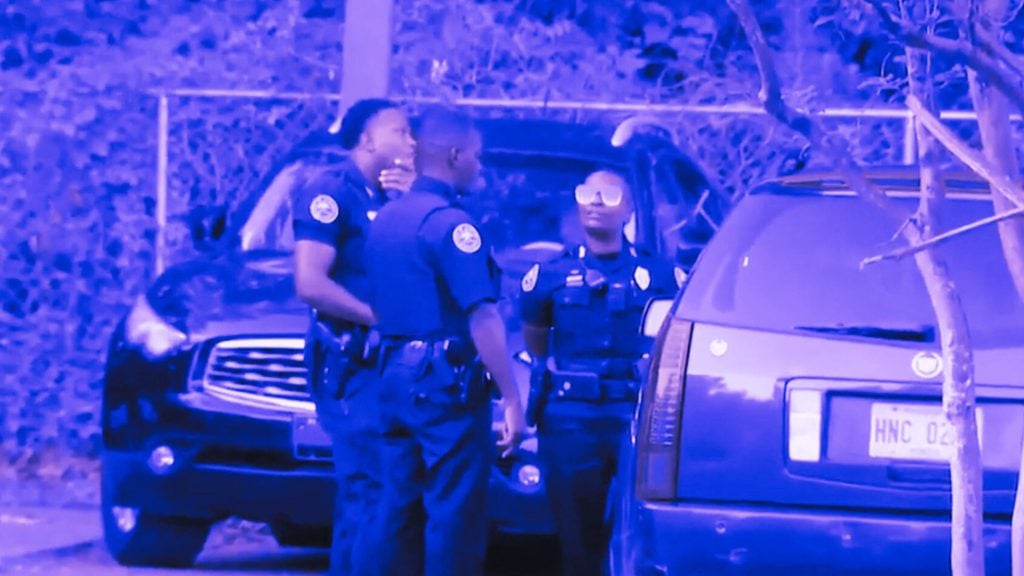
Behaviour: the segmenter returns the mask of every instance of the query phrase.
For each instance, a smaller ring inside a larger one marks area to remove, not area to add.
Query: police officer
[[[366,540],[365,530],[359,530],[374,509],[379,495],[379,464],[372,430],[377,421],[376,396],[372,393],[374,374],[367,328],[377,321],[367,302],[367,285],[364,249],[370,221],[387,200],[388,191],[408,190],[415,176],[412,170],[414,144],[406,114],[393,103],[382,99],[365,99],[354,104],[342,120],[338,143],[349,152],[332,164],[316,169],[294,193],[295,283],[298,296],[311,307],[313,316],[307,338],[306,355],[311,390],[319,419],[332,439],[337,484],[330,566],[330,574],[373,573],[353,565],[353,550]]]
[[[511,370],[504,323],[497,309],[498,283],[489,249],[472,218],[460,207],[459,198],[476,181],[480,168],[481,138],[469,118],[457,112],[436,110],[422,116],[418,132],[417,171],[421,174],[410,193],[384,207],[371,227],[368,248],[372,301],[382,339],[381,413],[386,477],[383,493],[376,553],[379,574],[464,576],[482,574],[488,524],[485,506],[489,472],[496,456],[491,433],[492,412],[483,372],[489,370],[504,400],[504,429],[497,446],[507,453],[516,445],[525,427],[523,410]]]
[[[565,574],[591,576],[601,574],[610,535],[605,513],[610,484],[632,416],[638,387],[637,361],[649,350],[650,339],[640,335],[641,314],[651,297],[673,295],[677,289],[676,275],[669,263],[642,253],[624,238],[623,229],[632,212],[631,199],[625,179],[610,170],[591,174],[575,191],[578,215],[584,232],[584,244],[569,249],[549,263],[533,265],[521,279],[520,310],[527,347],[534,360],[527,418],[538,429],[538,452],[545,469],[546,485],[556,520]]]

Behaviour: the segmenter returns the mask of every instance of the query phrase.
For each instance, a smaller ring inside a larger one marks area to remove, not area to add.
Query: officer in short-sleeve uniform
[[[601,575],[610,536],[606,513],[609,488],[632,417],[639,385],[638,362],[650,349],[652,339],[640,333],[642,312],[653,297],[673,297],[683,279],[682,270],[676,270],[666,261],[640,252],[623,238],[618,253],[597,255],[584,246],[572,247],[550,262],[533,265],[521,279],[519,306],[524,327],[547,328],[549,358],[535,360],[526,418],[538,428],[538,452],[544,467],[546,485],[559,533],[565,574]]]
[[[378,497],[379,486],[374,474],[373,451],[378,450],[369,431],[376,425],[378,414],[373,388],[375,378],[370,357],[363,357],[368,328],[347,321],[336,319],[314,310],[307,341],[306,357],[311,376],[310,386],[320,422],[332,438],[332,447],[339,490],[336,495],[331,569],[347,575],[351,570],[351,550],[361,544],[355,527],[365,518]],[[361,300],[367,299],[367,284],[364,252],[370,221],[385,202],[384,195],[369,184],[352,162],[345,158],[337,166],[323,171],[297,190],[294,201],[294,231],[296,240],[310,240],[334,246],[337,252],[331,278]]]
[[[383,208],[371,229],[368,255],[372,288],[371,303],[379,318],[377,327],[382,337],[381,423],[385,440],[384,463],[387,474],[382,501],[379,557],[381,574],[420,574],[455,576],[479,574],[482,568],[488,523],[485,511],[488,476],[494,455],[489,396],[479,365],[472,362],[476,354],[468,329],[467,317],[481,304],[497,302],[498,286],[489,250],[472,218],[458,206],[455,190],[439,180],[420,177],[409,194]]]

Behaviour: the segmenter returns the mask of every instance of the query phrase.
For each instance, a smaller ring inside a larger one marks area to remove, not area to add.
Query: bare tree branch
[[[835,158],[838,169],[851,188],[872,204],[883,209],[898,220],[902,220],[906,217],[883,192],[863,172],[851,156],[849,143],[838,137],[829,137],[814,119],[788,106],[782,98],[780,83],[775,68],[773,55],[765,40],[762,30],[751,7],[746,0],[726,0],[736,14],[746,33],[757,63],[761,79],[760,98],[767,113],[783,124],[805,137],[813,145],[819,147]],[[912,245],[920,240],[920,232],[915,226],[906,226],[902,234]]]
[[[889,34],[909,47],[928,50],[934,53],[949,56],[959,63],[967,65],[982,74],[986,80],[1001,90],[1020,110],[1024,112],[1024,88],[1018,79],[1011,79],[1004,71],[999,62],[966,40],[952,40],[933,35],[924,34],[913,28],[895,20],[880,0],[861,0],[869,3],[878,14],[885,28]]]
[[[1018,208],[1013,210],[994,215],[959,227],[933,237],[921,243],[891,251],[886,253],[866,258],[861,261],[860,265],[862,269],[866,266],[888,260],[900,259],[951,239],[973,230],[1018,216],[1024,216],[1024,208]]]
[[[929,239],[936,234],[939,210],[945,197],[945,187],[940,166],[942,151],[942,145],[921,123],[915,120],[912,125],[917,142],[917,152],[920,177],[920,196],[917,217],[925,239]],[[907,69],[908,95],[917,99],[924,109],[935,115],[940,114],[935,95],[934,80],[932,70],[932,53],[924,49],[905,47]],[[899,2],[901,16],[904,21],[928,22],[927,34],[934,35],[934,24],[936,13],[929,2],[916,2],[912,4],[905,1]]]
[[[1007,198],[1018,208],[1024,208],[1024,193],[1016,188],[1009,176],[1003,173],[990,163],[979,153],[961,140],[933,114],[923,108],[920,102],[911,94],[907,99],[907,106],[915,114],[916,118],[927,130],[968,167],[987,181],[991,187]]]
[[[1024,60],[1021,55],[1013,52],[1001,41],[996,38],[997,37],[988,30],[978,32],[977,37],[978,45],[990,56],[1000,62],[1024,80]]]
[[[922,250],[913,257],[923,280],[936,317],[941,340],[944,364],[943,393],[943,412],[957,434],[950,462],[952,484],[951,531],[952,538],[951,565],[954,576],[981,576],[984,572],[984,552],[982,535],[983,505],[981,494],[981,478],[980,453],[974,409],[973,362],[965,316],[958,292],[946,265],[934,250]],[[800,134],[827,153],[852,189],[862,198],[889,214],[904,218],[893,201],[869,180],[851,156],[849,144],[841,138],[826,136],[817,121],[792,109],[783,101],[773,59],[749,0],[727,0],[743,27],[755,55],[762,83],[759,94],[768,113]],[[910,246],[923,242],[925,230],[917,221],[901,227],[901,234]]]

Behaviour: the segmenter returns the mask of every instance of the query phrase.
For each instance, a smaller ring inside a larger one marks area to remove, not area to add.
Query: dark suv
[[[309,313],[293,292],[290,194],[306,169],[338,160],[323,137],[301,144],[227,219],[219,242],[196,258],[170,267],[140,299],[117,329],[110,344],[103,398],[102,516],[107,546],[119,563],[185,565],[195,561],[213,522],[232,516],[268,523],[281,545],[325,544],[330,529],[333,480],[329,441],[316,422],[314,407],[308,396],[301,352]],[[557,255],[565,245],[581,241],[571,191],[591,170],[608,165],[622,170],[633,184],[638,216],[624,231],[640,245],[673,256],[686,270],[714,229],[707,216],[723,211],[726,204],[689,159],[669,139],[637,128],[614,147],[610,130],[548,121],[480,120],[485,142],[483,191],[469,201],[495,246],[495,256],[504,273],[502,308],[508,320],[511,346],[523,347],[511,300],[520,278],[533,261]],[[532,442],[517,457],[494,460],[490,494],[493,527],[500,532],[549,534],[554,531]],[[526,395],[528,367],[517,363],[517,375]],[[210,235],[199,228],[197,238]]]
[[[943,361],[928,293],[911,257],[860,267],[861,260],[903,245],[893,236],[916,209],[920,191],[917,173],[909,169],[878,174],[876,180],[903,213],[896,219],[855,196],[840,179],[807,174],[760,187],[738,203],[701,256],[657,337],[633,435],[634,455],[621,472],[611,572],[638,576],[719,573],[840,574],[946,574],[950,565],[950,453],[954,435],[941,410]],[[994,225],[949,240],[937,248],[949,265],[967,315],[974,352],[978,413],[984,468],[985,551],[989,574],[1010,573],[1010,526],[1024,426],[1024,305],[1014,289]],[[987,187],[975,180],[949,178],[940,228],[949,229],[994,214]]]

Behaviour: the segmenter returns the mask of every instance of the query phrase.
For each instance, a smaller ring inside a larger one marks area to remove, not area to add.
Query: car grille
[[[242,403],[279,406],[285,408],[307,410],[311,407],[307,386],[307,372],[303,359],[304,340],[296,338],[254,338],[226,340],[216,343],[211,350],[204,370],[202,381],[204,392]]]

